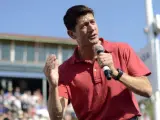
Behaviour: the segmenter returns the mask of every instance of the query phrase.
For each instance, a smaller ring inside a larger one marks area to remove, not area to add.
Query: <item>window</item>
[[[49,46],[48,47],[48,53],[51,54],[55,54],[57,58],[58,53],[58,49],[57,46],[53,45]]]
[[[38,61],[40,62],[44,62],[46,59],[47,50],[46,49],[46,45],[42,44],[40,44],[38,48]]]
[[[15,43],[15,61],[23,61],[24,49],[25,47],[23,43]]]
[[[69,58],[70,56],[71,58],[71,54],[72,55],[74,50],[73,49],[72,47],[63,47],[62,51],[63,61],[63,62]]]
[[[1,59],[4,60],[10,60],[10,55],[11,43],[8,41],[3,41],[1,44]]]
[[[28,43],[27,46],[27,62],[34,62],[35,58],[34,60],[35,56],[35,47],[34,43]]]

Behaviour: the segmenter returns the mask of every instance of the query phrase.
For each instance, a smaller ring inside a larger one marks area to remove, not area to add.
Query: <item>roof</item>
[[[77,44],[76,41],[68,38],[60,38],[56,37],[44,36],[36,36],[30,35],[16,34],[0,33],[0,40],[14,40],[21,41],[36,42],[49,43],[64,44],[71,45],[75,45]]]

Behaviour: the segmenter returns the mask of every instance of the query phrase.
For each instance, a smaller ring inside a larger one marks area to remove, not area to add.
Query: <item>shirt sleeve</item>
[[[69,99],[68,91],[67,90],[67,86],[63,85],[64,84],[59,84],[58,88],[59,96],[62,97]]]
[[[141,76],[147,76],[151,74],[150,70],[148,68],[144,63],[137,55],[133,49],[134,48],[132,48],[128,45],[126,45],[126,47],[124,51],[124,55],[128,71],[129,75],[134,76],[138,76],[136,77]]]

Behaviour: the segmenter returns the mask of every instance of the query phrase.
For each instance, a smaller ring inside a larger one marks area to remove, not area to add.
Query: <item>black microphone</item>
[[[101,53],[104,53],[104,49],[102,45],[94,45],[93,48],[94,52],[98,55]],[[105,75],[107,79],[107,80],[111,80],[111,71],[109,67],[108,66],[104,66],[103,69]]]

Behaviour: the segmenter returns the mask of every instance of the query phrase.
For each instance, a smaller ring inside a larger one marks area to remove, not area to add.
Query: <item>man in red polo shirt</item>
[[[49,91],[48,109],[50,116],[51,120],[61,120],[66,107],[69,102],[71,102],[77,116],[79,120],[136,120],[138,115],[140,117],[140,111],[136,100],[133,93],[146,97],[150,97],[152,93],[152,88],[149,81],[147,77],[151,73],[141,60],[137,56],[132,48],[126,43],[110,42],[98,37],[98,28],[94,16],[93,10],[83,5],[77,5],[68,9],[64,17],[64,23],[67,29],[68,34],[72,39],[76,40],[78,45],[75,50],[72,56],[61,65],[59,66],[55,55],[50,55],[47,60],[44,68],[44,72],[49,81],[50,93]],[[108,66],[112,73],[112,79],[108,81],[105,76],[102,67],[104,66]],[[102,45],[104,49],[104,53],[100,53],[99,55],[96,55],[93,49],[94,45]]]

